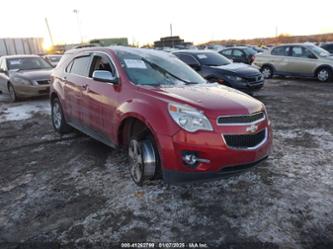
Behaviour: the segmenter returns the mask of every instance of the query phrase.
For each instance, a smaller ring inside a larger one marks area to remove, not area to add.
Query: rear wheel
[[[261,72],[263,75],[265,79],[269,79],[273,77],[273,68],[270,66],[266,65],[261,68]]]
[[[145,180],[152,180],[158,178],[160,171],[158,150],[157,149],[153,137],[149,133],[145,133],[147,134],[140,137],[134,136],[130,139],[128,147],[129,166],[130,174],[132,179],[137,185],[142,186]]]
[[[332,77],[332,70],[328,68],[323,68],[319,69],[316,75],[317,79],[321,82],[325,82],[329,81]]]
[[[68,133],[71,129],[71,127],[66,123],[63,112],[60,102],[58,98],[54,98],[51,103],[51,114],[52,124],[54,128],[57,132],[61,134]]]
[[[13,86],[10,82],[8,85],[8,90],[10,98],[12,102],[16,102],[18,99],[17,100],[17,95]]]

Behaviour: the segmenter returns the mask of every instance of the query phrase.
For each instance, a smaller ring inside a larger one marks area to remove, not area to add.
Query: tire
[[[331,80],[332,78],[332,70],[330,68],[324,67],[318,70],[316,74],[316,78],[321,82],[327,82]]]
[[[135,184],[141,187],[146,180],[152,180],[157,179],[161,177],[160,163],[159,154],[154,140],[151,134],[147,133],[141,136],[135,136],[131,137],[128,144],[128,148],[129,168],[130,175]]]
[[[273,66],[265,65],[260,69],[262,70],[260,70],[263,75],[265,79],[269,79],[273,77],[274,71],[272,67]]]
[[[51,102],[51,117],[52,123],[54,130],[58,132],[59,134],[63,134],[67,133],[71,131],[71,127],[67,124],[64,117],[63,110],[61,106],[60,102],[58,98],[54,98]]]
[[[16,102],[18,100],[17,95],[13,86],[10,82],[8,85],[8,91],[10,98],[11,102]]]

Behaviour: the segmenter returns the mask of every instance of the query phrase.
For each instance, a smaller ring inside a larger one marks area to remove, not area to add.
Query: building
[[[186,48],[194,45],[193,44],[192,42],[186,42],[178,36],[167,36],[169,37],[164,37],[160,38],[160,40],[154,42],[154,47],[157,48],[169,47],[172,48]]]
[[[43,38],[1,38],[0,41],[0,56],[3,55],[7,55],[26,54],[44,54],[43,43]]]

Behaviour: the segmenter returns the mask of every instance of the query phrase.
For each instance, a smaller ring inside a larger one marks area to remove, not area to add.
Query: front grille
[[[50,84],[50,80],[40,80],[36,82],[40,85],[49,85]]]
[[[222,116],[217,118],[217,123],[218,125],[233,124],[244,124],[256,122],[261,120],[264,119],[265,116],[263,112],[261,112],[257,113],[248,115],[236,116]]]
[[[251,148],[255,147],[264,141],[266,137],[266,131],[265,129],[255,134],[237,135],[224,135],[224,138],[226,143],[229,147],[238,148]]]
[[[262,81],[263,80],[263,76],[261,75],[255,75],[257,76],[247,77],[245,78],[247,82],[251,82],[249,83],[254,82]]]

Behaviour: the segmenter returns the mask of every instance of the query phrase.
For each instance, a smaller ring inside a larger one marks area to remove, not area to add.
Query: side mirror
[[[118,78],[113,75],[110,71],[102,70],[95,70],[93,73],[92,78],[97,81],[106,82],[116,84],[118,83]]]

